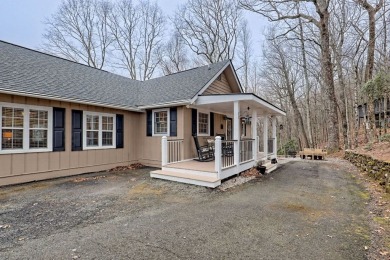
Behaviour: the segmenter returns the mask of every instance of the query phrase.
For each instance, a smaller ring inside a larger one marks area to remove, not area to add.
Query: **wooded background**
[[[120,0],[116,1],[98,0],[64,0],[56,13],[46,19],[46,32],[43,36],[43,51],[97,68],[119,73],[133,79],[144,80],[185,70],[193,67],[228,59],[232,59],[245,92],[252,92],[274,103],[287,112],[287,116],[279,119],[281,150],[309,147],[326,148],[330,151],[354,148],[362,144],[390,139],[387,133],[390,89],[389,36],[389,1],[379,0],[188,0],[179,5],[174,15],[166,16],[156,1],[142,0]],[[253,43],[252,35],[245,17],[246,12],[253,12],[269,21],[266,30],[265,41],[262,46]],[[260,56],[254,55],[254,48],[263,50]]]

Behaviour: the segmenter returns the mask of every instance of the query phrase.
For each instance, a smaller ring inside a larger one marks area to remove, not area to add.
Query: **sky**
[[[55,12],[60,4],[62,0],[0,0],[0,40],[6,41],[15,44],[34,49],[39,49],[42,44],[42,36],[45,31],[45,26],[43,22]],[[245,11],[245,15],[252,33],[253,48],[255,55],[259,55],[262,45],[265,20],[259,15]],[[177,5],[184,2],[183,0],[157,0],[158,4],[163,10],[166,15],[172,15],[176,9]]]

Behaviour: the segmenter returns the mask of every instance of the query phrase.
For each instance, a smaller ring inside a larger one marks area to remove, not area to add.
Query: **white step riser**
[[[267,167],[266,172],[267,174],[272,172],[272,171],[276,170],[278,166],[276,165],[278,164],[274,164],[270,167]]]
[[[209,182],[195,180],[178,177],[163,175],[152,173],[149,175],[153,178],[155,178],[173,181],[183,183],[201,186],[207,187],[214,188],[220,185],[221,183],[220,181],[211,183]]]
[[[162,167],[162,170],[165,171],[177,172],[182,173],[186,173],[200,176],[213,177],[217,177],[217,173],[208,172],[193,170],[179,168],[167,167]]]

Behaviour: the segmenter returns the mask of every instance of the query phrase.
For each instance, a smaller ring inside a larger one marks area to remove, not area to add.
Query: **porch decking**
[[[215,170],[215,161],[205,162],[201,162],[194,160],[185,160],[187,161],[182,161],[168,164],[161,169],[163,170],[158,170],[151,172],[151,177],[156,178],[203,186],[208,187],[214,188],[220,185],[223,179],[229,176],[240,173],[236,172],[234,167],[232,168],[222,169],[220,176]],[[267,168],[266,173],[269,173],[277,168],[277,164],[272,164],[269,160],[264,164]],[[250,168],[256,163],[253,159],[252,161],[244,163],[240,165],[242,171],[246,170]],[[267,158],[263,153],[258,153],[258,160],[263,160]],[[231,173],[233,169],[233,174]]]

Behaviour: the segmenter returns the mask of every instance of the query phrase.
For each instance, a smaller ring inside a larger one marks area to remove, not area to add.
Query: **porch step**
[[[164,171],[172,172],[181,173],[199,176],[212,177],[217,177],[217,172],[213,171],[203,170],[199,168],[199,170],[191,169],[189,166],[188,168],[180,167],[180,168],[168,165],[167,166],[163,166],[162,169]]]
[[[150,177],[155,178],[169,180],[184,183],[191,184],[208,187],[214,188],[220,185],[222,181],[215,177],[207,176],[196,175],[192,174],[176,172],[164,170],[156,170],[151,172],[150,173]]]
[[[271,161],[268,162],[263,165],[266,167],[266,174],[268,174],[277,169],[278,165],[279,164],[272,164]]]

